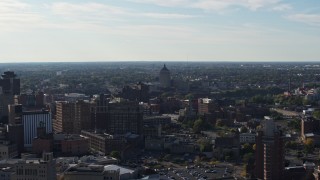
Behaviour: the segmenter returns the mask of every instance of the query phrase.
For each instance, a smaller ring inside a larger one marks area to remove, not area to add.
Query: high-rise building
[[[124,134],[130,132],[134,134],[142,134],[143,118],[143,109],[138,102],[126,102],[128,101],[120,102],[110,102],[102,95],[96,99],[92,107],[91,114],[92,120],[94,124],[94,128],[97,130],[101,130],[109,134]]]
[[[116,103],[109,103],[108,105],[108,109],[106,121],[103,123],[106,128],[107,133],[114,134],[124,134],[130,132],[134,134],[142,134],[143,118],[143,110],[140,106],[138,102],[118,102]]]
[[[264,126],[262,130],[258,131],[256,139],[256,147],[255,158],[256,162],[255,173],[256,178],[260,179],[269,180],[279,180],[283,178],[284,166],[284,137],[281,130],[278,129],[272,119],[266,119]]]
[[[74,133],[79,134],[80,134],[81,130],[85,130],[92,129],[91,124],[92,126],[91,119],[90,108],[91,104],[82,100],[80,100],[75,103],[75,112],[74,129]]]
[[[160,86],[163,88],[169,88],[171,85],[171,77],[170,72],[167,68],[165,64],[164,66],[161,70],[159,76]]]
[[[32,142],[35,137],[37,137],[37,131],[38,127],[45,127],[46,131],[46,133],[51,133],[52,131],[52,120],[51,113],[47,111],[31,111],[27,112],[23,112],[22,119],[22,121],[24,129],[24,144],[25,148],[31,148],[32,146]]]
[[[101,130],[106,129],[106,124],[105,122],[107,118],[107,112],[108,108],[109,100],[106,95],[102,94],[95,97],[94,98],[91,108],[91,117],[93,125],[93,128],[96,130]]]
[[[75,108],[74,103],[72,103],[65,101],[58,101],[60,102],[56,102],[56,116],[53,124],[54,132],[58,133],[62,132],[72,134],[74,129],[73,126],[74,126],[75,112]]]
[[[85,130],[93,128],[92,127],[90,108],[91,104],[88,102],[81,100],[77,100],[79,101],[73,102],[62,101],[56,103],[56,118],[54,122],[54,131],[57,132],[61,132],[70,134],[77,133],[75,134],[80,134],[81,130]]]
[[[15,74],[11,71],[6,71],[8,72],[3,72],[5,73],[1,75],[0,84],[0,119],[1,119],[8,116],[8,105],[10,104],[14,104],[14,96],[20,94],[20,79],[17,79]]]

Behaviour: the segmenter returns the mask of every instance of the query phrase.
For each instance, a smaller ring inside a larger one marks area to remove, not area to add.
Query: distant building
[[[165,64],[164,66],[161,70],[159,76],[160,86],[163,88],[167,88],[171,87],[171,77],[170,72],[167,68]]]
[[[123,87],[122,91],[120,95],[122,98],[127,99],[131,101],[148,102],[149,100],[149,86],[141,82],[138,83],[130,86],[128,85],[124,87]]]
[[[259,131],[256,138],[256,149],[255,158],[256,162],[255,173],[256,178],[268,180],[279,180],[283,179],[284,171],[284,137],[281,130],[278,129],[272,119],[266,119],[263,129]]]
[[[212,99],[206,98],[199,98],[198,101],[198,114],[201,115],[207,114],[213,112],[215,109],[214,110],[215,106],[215,105]]]

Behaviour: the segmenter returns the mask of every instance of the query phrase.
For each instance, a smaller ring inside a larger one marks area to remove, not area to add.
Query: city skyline
[[[320,28],[320,2],[312,0],[302,2],[295,0],[231,0],[227,1],[219,0],[129,0],[111,1],[93,0],[89,1],[81,0],[70,0],[52,1],[44,0],[40,3],[34,0],[1,0],[0,5],[0,62],[37,62],[66,61],[70,62],[117,61],[225,61],[319,61],[320,57],[317,48],[320,44],[319,32]]]

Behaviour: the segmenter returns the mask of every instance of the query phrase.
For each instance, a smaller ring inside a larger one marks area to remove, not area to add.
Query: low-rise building
[[[94,151],[104,154],[108,154],[113,151],[117,151],[122,152],[129,148],[130,147],[135,147],[140,145],[142,141],[141,136],[134,134],[129,133],[125,134],[120,134],[114,135],[103,133],[98,133],[87,131],[83,131],[82,130],[81,135],[89,139],[89,148]]]
[[[55,161],[53,158],[53,153],[43,153],[43,155],[42,159],[22,159],[17,161],[14,165],[15,173],[12,177],[12,180],[32,179],[33,180],[51,180],[56,179],[56,169],[55,171],[56,165]]]

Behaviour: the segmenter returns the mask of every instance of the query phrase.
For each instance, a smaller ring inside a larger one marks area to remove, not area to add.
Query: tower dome
[[[166,88],[170,87],[171,85],[171,79],[170,72],[167,68],[165,64],[164,64],[163,68],[160,71],[159,78],[161,87]]]

